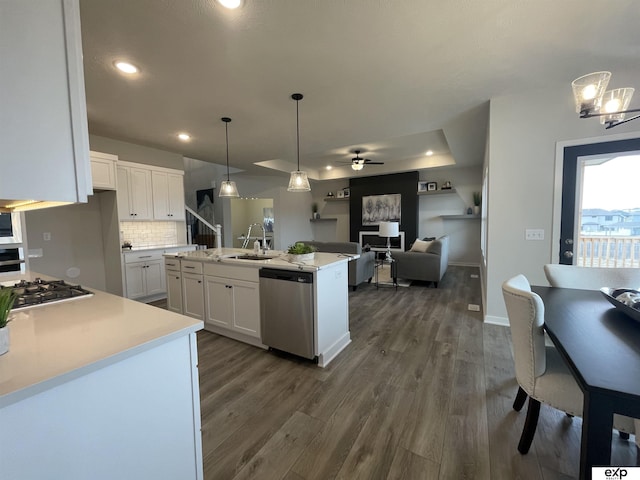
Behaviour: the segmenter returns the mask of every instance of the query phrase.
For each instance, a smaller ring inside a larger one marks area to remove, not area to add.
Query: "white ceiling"
[[[547,0],[529,1],[497,0],[246,0],[241,10],[226,11],[213,0],[80,0],[87,100],[90,133],[180,153],[188,157],[225,164],[224,115],[232,118],[229,128],[231,166],[259,175],[294,170],[296,159],[296,105],[290,94],[300,92],[305,98],[299,102],[301,168],[309,170],[311,178],[335,178],[446,165],[470,166],[482,163],[490,99],[497,96],[566,85],[568,97],[572,78],[604,68],[613,72],[612,86],[640,86],[640,77],[629,74],[628,66],[638,69],[640,9],[636,0]],[[351,159],[355,149],[364,151],[361,156],[386,163],[356,173],[339,162]],[[125,58],[140,67],[141,74],[128,78],[114,71],[113,61]],[[189,143],[180,142],[175,135],[185,130],[194,137]],[[431,158],[423,155],[429,148],[436,153]],[[327,173],[325,165],[339,167]]]

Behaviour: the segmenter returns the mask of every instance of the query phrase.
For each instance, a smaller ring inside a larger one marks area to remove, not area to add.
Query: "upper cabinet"
[[[116,190],[116,164],[118,157],[114,155],[91,151],[90,154],[91,163],[92,183],[94,190]]]
[[[151,170],[147,168],[142,168],[123,162],[119,162],[117,169],[117,201],[119,217],[121,221],[135,220],[152,220],[152,201]]]
[[[20,0],[1,0],[0,5],[0,49],[3,67],[0,77],[0,142],[3,160],[0,178],[0,196],[6,200],[45,200],[63,202],[86,202],[91,190],[91,177],[86,106],[83,71],[79,4],[78,0],[40,0],[36,2]]]
[[[166,171],[152,170],[152,177],[153,203],[153,215],[155,220],[185,220],[185,210],[183,176],[182,172],[178,173],[170,173]]]

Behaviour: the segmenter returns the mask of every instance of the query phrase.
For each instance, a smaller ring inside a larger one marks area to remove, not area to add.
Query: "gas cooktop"
[[[61,301],[75,299],[80,297],[93,295],[93,292],[85,289],[78,285],[72,285],[67,283],[63,280],[52,280],[50,281],[37,278],[33,281],[28,281],[23,280],[10,287],[2,287],[5,288],[12,288],[17,295],[14,304],[14,310],[18,309]]]

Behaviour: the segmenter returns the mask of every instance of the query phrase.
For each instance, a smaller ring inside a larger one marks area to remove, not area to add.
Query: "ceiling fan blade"
[[[366,159],[364,161],[365,164],[370,165],[383,165],[384,163],[385,162],[370,161],[372,160]]]

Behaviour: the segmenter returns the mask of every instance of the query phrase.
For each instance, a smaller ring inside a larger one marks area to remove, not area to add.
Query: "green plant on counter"
[[[287,253],[297,255],[306,254],[315,252],[315,247],[309,245],[305,245],[303,242],[298,242],[288,247]]]
[[[482,197],[480,192],[473,192],[473,201],[475,206],[480,206],[481,204]]]
[[[5,328],[9,320],[9,315],[13,306],[16,296],[12,288],[0,288],[0,328]]]

